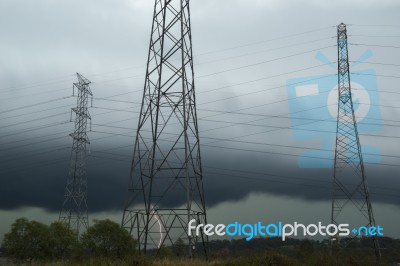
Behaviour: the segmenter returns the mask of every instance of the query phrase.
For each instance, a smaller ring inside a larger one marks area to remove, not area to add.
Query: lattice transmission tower
[[[350,76],[348,52],[347,34],[346,25],[341,23],[337,28],[338,62],[338,107],[337,126],[336,143],[334,165],[333,188],[331,222],[335,224],[348,223],[350,218],[355,221],[360,222],[359,226],[364,226],[368,228],[375,225],[375,221],[372,208],[364,166],[353,103]],[[336,238],[334,246],[340,249],[346,248],[352,242],[357,238],[357,232],[351,232],[350,238],[340,240]],[[380,251],[378,241],[375,236],[371,236],[376,257],[380,257]]]
[[[60,213],[59,220],[68,223],[72,229],[75,229],[78,233],[82,232],[82,229],[87,229],[89,225],[88,218],[87,191],[86,159],[87,155],[87,147],[90,143],[87,134],[87,123],[91,118],[88,109],[88,102],[89,96],[93,96],[89,85],[91,82],[80,74],[77,72],[78,82],[73,84],[73,93],[75,93],[75,87],[78,91],[77,102],[77,107],[72,108],[71,117],[72,120],[72,112],[75,112],[75,129],[74,133],[70,134],[73,140],[72,150],[71,151],[69,168],[62,209]]]
[[[199,141],[195,94],[189,0],[156,0],[155,3],[142,104],[139,119],[129,182],[128,195],[122,219],[122,227],[127,228],[138,241],[140,253],[144,254],[157,255],[160,248],[165,245],[175,247],[184,245],[184,254],[189,257],[207,255],[207,238],[201,230],[198,237],[188,234],[187,227],[189,220],[196,219],[195,225],[201,223],[206,223],[206,212],[203,187],[203,180]]]

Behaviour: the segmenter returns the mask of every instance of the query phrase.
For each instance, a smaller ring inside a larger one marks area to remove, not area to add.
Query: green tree
[[[96,257],[121,258],[131,256],[136,253],[136,242],[129,233],[118,224],[110,220],[106,219],[107,220],[95,220],[93,225],[89,227],[87,231],[83,234],[81,238],[81,242],[82,248],[90,254]]]
[[[13,257],[20,260],[30,260],[43,259],[48,256],[48,249],[49,245],[48,241],[49,237],[48,226],[38,222],[34,221],[29,221],[25,218],[19,218],[13,223],[11,227],[11,231],[4,236],[2,243],[2,247],[5,248],[6,252],[8,256]]]
[[[50,224],[49,229],[49,253],[53,259],[59,259],[67,257],[78,248],[78,244],[77,232],[71,229],[68,224],[61,222],[57,221]]]

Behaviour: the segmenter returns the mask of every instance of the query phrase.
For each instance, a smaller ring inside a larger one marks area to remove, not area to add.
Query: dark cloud
[[[331,196],[332,169],[299,169],[296,164],[296,158],[292,156],[257,155],[249,152],[219,150],[203,147],[203,163],[205,194],[208,207],[227,201],[238,201],[253,193],[266,193],[309,200],[329,200]],[[0,166],[3,185],[0,190],[0,209],[10,210],[28,206],[44,208],[52,212],[59,212],[62,203],[68,167],[69,149],[63,149],[50,155],[45,154],[32,157],[25,155],[25,159],[8,161],[3,159],[22,157],[26,154],[32,153],[32,150],[4,153],[0,154],[2,161]],[[127,189],[130,166],[131,148],[128,144],[127,147],[113,152],[113,155],[106,156],[100,152],[92,151],[87,167],[88,187],[88,201],[90,212],[94,212],[122,210],[127,194]],[[400,184],[395,178],[396,169],[391,170],[387,167],[366,165],[366,170],[373,201],[399,205],[396,189]],[[177,206],[183,203],[182,199],[176,197],[163,203],[172,206]]]
[[[72,98],[72,83],[77,81],[74,72],[80,72],[93,82],[94,106],[90,110],[92,117],[92,130],[89,134],[91,155],[87,160],[89,212],[113,211],[122,212],[127,194],[128,179],[133,150],[133,143],[142,93],[154,0],[87,1],[58,1],[42,0],[34,1],[6,0],[0,2],[0,147],[0,209],[13,211],[23,207],[35,206],[56,214],[60,210],[63,199],[72,140],[67,135],[73,131],[73,125],[70,121],[70,108],[76,105],[76,98]],[[320,147],[320,138],[295,142],[289,119],[290,103],[285,86],[289,79],[331,74],[335,71],[314,58],[319,50],[332,62],[336,62],[335,26],[341,22],[352,24],[349,28],[350,41],[368,46],[350,46],[350,59],[355,60],[369,47],[375,56],[369,60],[376,63],[397,64],[398,49],[387,48],[367,45],[397,46],[398,27],[379,27],[385,24],[398,24],[399,0],[372,1],[336,1],[292,0],[288,1],[208,0],[191,0],[191,10],[196,86],[206,203],[208,208],[227,201],[241,201],[252,193],[266,193],[309,201],[330,200],[333,169],[300,169],[297,163],[298,150],[289,146],[300,146],[305,148]],[[387,138],[361,136],[361,143],[376,145],[385,156],[380,165],[366,164],[366,172],[373,202],[388,203],[400,206],[398,168],[399,153],[398,146],[400,110],[398,104],[397,80],[386,76],[398,76],[398,68],[363,62],[356,69],[372,68],[376,71],[381,115],[384,125],[377,135],[392,136]],[[182,204],[182,199],[174,198],[163,204],[176,205]],[[259,115],[276,115],[282,118],[268,119]],[[242,142],[222,141],[231,138]],[[234,112],[243,112],[251,115],[239,115]]]

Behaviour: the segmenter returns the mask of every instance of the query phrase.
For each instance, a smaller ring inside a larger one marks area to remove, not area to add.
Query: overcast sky
[[[385,233],[400,238],[400,232],[395,225],[400,223],[399,137],[400,131],[399,58],[400,22],[398,18],[400,2],[395,0],[336,0],[192,0],[191,7],[196,93],[209,222],[220,223],[240,219],[246,222],[277,220],[310,222],[329,221],[333,155],[335,123],[330,111],[335,105],[329,97],[334,85],[337,59],[336,26],[342,22],[348,24],[349,52],[353,82],[365,86],[369,96],[358,95],[357,104],[359,112],[360,136],[367,162],[365,166],[377,223],[385,227]],[[47,222],[56,219],[62,202],[72,140],[67,135],[73,131],[74,124],[70,122],[70,108],[76,104],[76,98],[72,97],[72,85],[78,72],[90,80],[93,94],[91,145],[88,166],[89,209],[92,217],[111,217],[119,222],[122,214],[144,79],[154,2],[150,0],[53,1],[47,0],[1,0],[0,5],[0,166],[0,239],[15,218],[22,216]],[[302,101],[292,96],[291,84],[309,79],[308,85],[318,84],[322,93],[318,101]],[[323,124],[325,132],[311,133],[315,129],[321,129],[322,124],[309,124],[303,134],[294,128],[293,111],[297,109],[308,110],[300,118],[318,118],[331,121]],[[305,158],[309,164],[326,168],[301,168],[300,155],[315,148],[326,150]]]

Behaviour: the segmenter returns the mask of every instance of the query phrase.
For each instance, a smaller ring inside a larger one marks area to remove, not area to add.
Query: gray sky
[[[302,104],[291,98],[287,86],[289,80],[306,79],[335,74],[336,70],[315,57],[319,51],[331,62],[336,62],[336,25],[342,22],[348,24],[350,61],[357,61],[369,48],[373,56],[358,64],[353,63],[353,71],[375,70],[377,93],[372,101],[376,102],[381,126],[374,131],[359,132],[362,144],[373,146],[383,155],[378,163],[365,164],[377,223],[383,225],[388,235],[400,237],[396,224],[400,223],[399,139],[400,111],[398,85],[400,25],[398,15],[400,3],[394,0],[373,1],[261,0],[192,0],[191,9],[197,100],[206,192],[210,221],[215,223],[230,222],[233,218],[254,223],[257,219],[312,222],[329,220],[332,169],[301,169],[298,165],[298,155],[310,148],[321,148],[322,143],[333,144],[331,135],[320,135],[302,139],[297,130],[292,130],[291,108]],[[22,216],[47,222],[56,219],[61,205],[67,171],[71,140],[68,136],[74,125],[68,122],[76,99],[72,97],[72,83],[76,81],[75,72],[79,72],[93,82],[91,87],[95,97],[92,108],[91,157],[88,163],[89,205],[93,217],[112,217],[119,222],[122,211],[144,78],[154,1],[148,0],[110,1],[21,1],[2,0],[0,4],[0,177],[3,184],[0,189],[0,236],[6,231],[15,218]],[[314,117],[328,113],[324,105],[320,112],[305,113]],[[359,123],[365,126],[376,120],[365,119]],[[332,158],[333,152],[324,152],[323,157]],[[331,122],[326,130],[335,131]],[[353,81],[361,80],[355,73]],[[258,115],[280,116],[272,118]],[[327,93],[332,89],[324,88]]]

